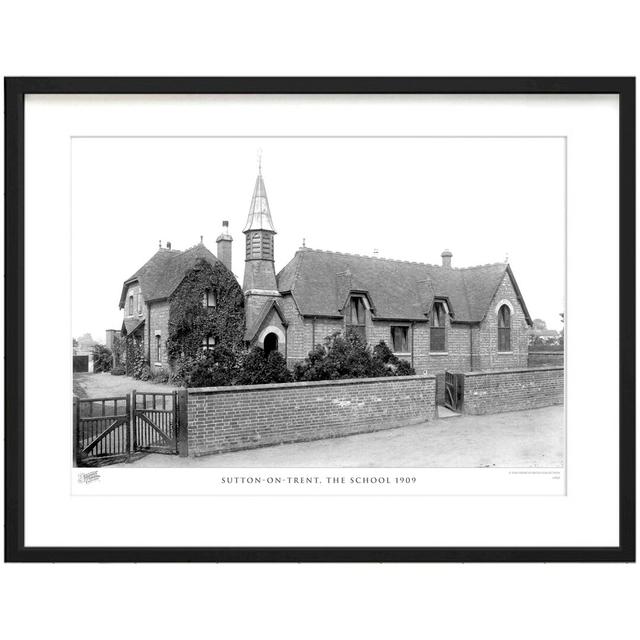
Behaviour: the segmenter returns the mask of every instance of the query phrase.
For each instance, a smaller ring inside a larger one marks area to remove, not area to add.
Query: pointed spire
[[[262,173],[262,157],[260,151],[258,162],[258,173],[251,202],[250,209],[245,227],[242,232],[252,230],[263,230],[275,232],[270,212],[270,210]]]

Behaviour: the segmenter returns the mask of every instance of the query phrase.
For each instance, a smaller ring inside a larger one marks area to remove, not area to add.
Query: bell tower
[[[258,174],[254,189],[247,221],[243,231],[246,237],[246,249],[243,287],[245,298],[245,308],[247,327],[251,327],[260,314],[266,302],[282,297],[277,289],[274,261],[274,237],[276,233],[272,221],[269,204],[262,174],[261,160],[259,160]]]
[[[245,294],[255,291],[268,291],[273,294],[277,289],[274,262],[274,237],[276,233],[272,220],[262,173],[260,160],[259,168],[246,224],[243,231],[246,237],[246,245],[245,268],[243,286]]]

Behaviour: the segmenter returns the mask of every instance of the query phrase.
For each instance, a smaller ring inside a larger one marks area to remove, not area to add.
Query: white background
[[[114,3],[91,10],[82,3],[23,3],[2,15],[3,32],[0,41],[4,75],[216,75],[346,75],[634,75],[638,73],[637,18],[630,3],[545,2],[515,6],[512,2],[457,3],[449,7],[441,3],[325,3],[304,13],[298,3],[238,3],[231,9],[197,3]],[[155,637],[219,636],[228,638],[267,637],[447,637],[534,638],[632,636],[637,627],[638,566],[471,566],[121,566],[91,567],[55,565],[2,567],[3,622],[13,637],[134,637],[154,632]],[[118,602],[138,603],[96,623],[95,597],[116,598]],[[169,615],[158,614],[158,602],[168,602]]]
[[[47,317],[47,328],[54,336],[69,336],[72,270],[115,269],[121,264],[117,246],[106,260],[70,262],[71,207],[76,201],[76,190],[70,191],[70,137],[79,133],[107,135],[215,135],[244,132],[260,121],[264,135],[305,134],[452,135],[567,135],[568,277],[566,354],[567,426],[569,483],[566,497],[542,496],[562,492],[562,477],[552,484],[544,477],[527,477],[535,495],[526,500],[510,497],[522,477],[510,475],[504,491],[489,488],[490,479],[480,469],[456,474],[446,482],[447,470],[439,469],[417,475],[423,496],[408,500],[402,497],[345,497],[337,501],[305,499],[300,492],[286,500],[251,498],[238,502],[214,495],[181,499],[172,495],[200,496],[203,487],[190,488],[193,483],[209,485],[208,493],[218,493],[215,470],[147,470],[134,476],[127,470],[104,470],[99,493],[121,493],[124,477],[130,499],[78,498],[69,492],[71,393],[71,356],[67,339],[50,340],[46,356],[56,363],[57,383],[41,384],[42,354],[39,340],[27,340],[25,347],[25,492],[25,541],[28,546],[68,545],[329,546],[611,546],[618,543],[618,451],[616,407],[607,399],[617,396],[617,333],[615,325],[607,328],[611,348],[599,353],[598,367],[607,375],[591,376],[593,327],[587,320],[593,313],[593,291],[607,291],[607,302],[616,308],[618,177],[618,113],[616,96],[287,96],[156,96],[150,97],[29,96],[26,101],[25,168],[25,297],[26,335],[39,335],[42,308],[58,310]],[[509,221],[514,233],[527,234],[531,220],[515,211]],[[408,218],[424,235],[430,232],[428,217]],[[164,492],[161,482],[176,475],[176,486]],[[148,483],[158,484],[158,498],[148,499]],[[253,522],[267,514],[271,525],[257,528]],[[594,246],[610,257],[607,261],[594,260]],[[484,476],[476,487],[468,487],[471,473]],[[448,501],[437,494],[453,492],[458,496]],[[540,247],[539,260],[547,260],[547,251]],[[607,416],[603,425],[594,420],[594,415]],[[554,277],[562,281],[562,268]],[[600,473],[592,472],[596,460]],[[556,160],[557,174],[563,165]]]

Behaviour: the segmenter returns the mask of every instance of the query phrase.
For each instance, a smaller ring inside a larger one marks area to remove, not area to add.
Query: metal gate
[[[132,451],[141,451],[174,454],[178,454],[178,440],[177,436],[178,412],[177,392],[167,393],[141,393],[133,391],[132,395],[134,422],[134,427],[132,433]]]
[[[454,411],[462,411],[464,400],[464,374],[445,372],[445,406]]]
[[[83,399],[74,399],[74,445],[75,461],[78,466],[92,466],[123,461],[128,458],[130,451],[130,396],[107,398]]]

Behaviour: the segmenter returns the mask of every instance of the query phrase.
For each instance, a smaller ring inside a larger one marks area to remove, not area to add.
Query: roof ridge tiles
[[[507,264],[503,262],[494,262],[492,263],[487,263],[475,265],[473,265],[465,267],[458,267],[458,270],[466,270],[478,268],[482,267],[497,266],[503,266],[506,268]]]
[[[416,261],[397,259],[399,258],[391,258],[378,256],[374,256],[336,251],[332,250],[318,249],[312,249],[307,247],[304,252],[310,252],[330,254],[353,257],[365,258],[375,260],[382,260],[392,262],[399,262],[409,264],[414,264],[423,266],[443,268],[440,265]]]

